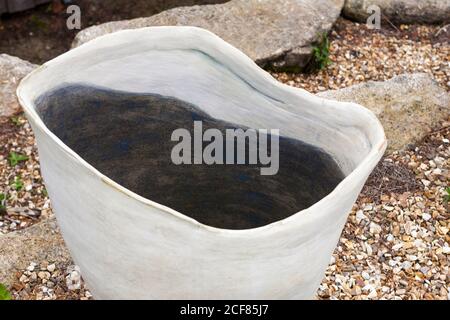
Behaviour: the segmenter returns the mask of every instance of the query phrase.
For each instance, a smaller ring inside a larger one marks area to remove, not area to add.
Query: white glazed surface
[[[351,208],[368,176],[384,153],[386,141],[381,124],[369,110],[355,104],[330,101],[279,83],[238,50],[208,31],[192,27],[152,27],[118,32],[95,39],[46,63],[24,79],[18,89],[18,96],[36,136],[43,175],[64,239],[88,286],[96,299],[312,299],[318,287]],[[322,148],[336,159],[346,177],[330,194],[312,206],[285,219],[259,228],[240,230],[220,229],[204,225],[182,214],[129,191],[103,175],[60,141],[45,125],[36,113],[34,102],[40,95],[60,85],[70,83],[85,83],[124,91],[154,93],[175,97],[194,104],[215,118],[255,128],[279,128],[282,135],[299,139]]]

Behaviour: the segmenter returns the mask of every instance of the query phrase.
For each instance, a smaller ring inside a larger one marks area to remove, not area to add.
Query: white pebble
[[[363,213],[363,211],[362,210],[358,210],[356,213],[356,222],[359,224],[362,220],[366,220],[367,218]]]
[[[409,261],[404,261],[402,264],[402,268],[406,270],[408,270],[412,267],[412,263]]]
[[[438,168],[435,169],[431,172],[435,175],[441,175],[442,174],[442,170]]]
[[[31,263],[30,264],[27,268],[27,270],[31,272],[32,270],[33,272],[37,264],[33,262]]]
[[[50,272],[54,272],[56,268],[55,264],[51,264],[47,266],[47,270]]]
[[[66,277],[66,284],[69,290],[76,290],[80,289],[81,285],[81,277],[80,270],[78,266],[75,266],[71,272]]]
[[[49,279],[51,275],[50,274],[49,272],[41,271],[38,273],[38,277],[41,279]]]
[[[373,222],[371,222],[370,225],[369,231],[373,234],[379,234],[382,230],[381,226],[380,226],[377,224]]]
[[[368,298],[374,299],[372,298],[377,298],[377,294],[376,290],[373,290],[369,293]]]

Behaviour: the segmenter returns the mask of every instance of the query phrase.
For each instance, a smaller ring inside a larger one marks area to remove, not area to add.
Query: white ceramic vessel
[[[95,39],[46,63],[25,78],[16,91],[36,136],[43,175],[64,239],[88,286],[96,299],[309,299],[314,297],[352,206],[368,176],[382,156],[386,147],[386,140],[381,124],[369,110],[358,105],[321,99],[305,91],[279,83],[241,52],[208,31],[191,27],[154,27],[118,32]],[[284,219],[256,228],[240,230],[221,229],[205,225],[179,212],[133,193],[101,173],[72,150],[47,128],[35,109],[35,102],[40,95],[61,85],[80,82],[128,92],[152,92],[190,102],[216,118],[254,128],[282,128],[284,135],[301,140],[323,149],[334,158],[346,176],[333,191],[313,205]]]

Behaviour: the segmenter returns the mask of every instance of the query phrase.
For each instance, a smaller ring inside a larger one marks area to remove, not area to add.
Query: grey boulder
[[[0,117],[10,117],[20,112],[21,108],[16,97],[16,88],[21,79],[37,67],[37,65],[32,64],[19,58],[5,54],[0,54]]]
[[[450,114],[450,95],[445,89],[441,87],[426,73],[400,75],[383,82],[377,82],[371,81],[342,89],[322,92],[317,95],[325,98],[361,104],[375,113],[383,125],[388,142],[387,153],[405,149],[410,145],[418,142],[428,133],[442,121],[447,119]]]
[[[407,24],[418,23],[428,23],[430,24],[450,22],[450,0],[365,0],[346,0],[343,11],[344,17],[361,22],[366,22],[371,13],[368,13],[368,10],[371,5],[375,5],[379,7],[383,17],[394,23],[403,23]]]
[[[197,26],[208,30],[216,34],[245,53],[261,66],[278,68],[289,67],[304,67],[312,55],[312,44],[317,41],[322,33],[329,31],[336,20],[339,16],[345,0],[233,0],[223,4],[182,7],[171,9],[150,17],[122,21],[110,22],[90,27],[79,32],[75,38],[72,46],[76,47],[99,36],[125,29],[131,29],[152,26]]]

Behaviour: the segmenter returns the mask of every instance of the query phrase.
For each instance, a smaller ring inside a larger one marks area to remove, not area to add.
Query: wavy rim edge
[[[352,183],[360,173],[368,166],[376,165],[386,149],[387,141],[382,124],[373,112],[361,105],[355,103],[332,100],[319,97],[303,89],[289,86],[280,82],[275,79],[241,51],[210,31],[201,28],[188,26],[156,26],[134,29],[126,29],[103,35],[87,42],[60,55],[38,67],[21,80],[16,91],[19,102],[23,108],[27,117],[33,119],[34,123],[64,151],[92,173],[104,183],[131,198],[149,206],[154,207],[196,227],[200,227],[212,232],[233,235],[253,234],[270,231],[275,232],[279,231],[281,226],[285,226],[288,223],[292,225],[307,223],[306,219],[313,219],[324,212],[315,212],[313,216],[309,214],[322,204],[337,196],[343,188]],[[309,207],[299,211],[285,218],[260,227],[245,229],[224,229],[206,225],[178,211],[139,195],[116,182],[102,173],[65,144],[53,132],[49,130],[35,110],[33,101],[29,99],[24,91],[24,87],[32,78],[36,74],[65,58],[66,55],[95,45],[110,38],[122,36],[131,32],[151,32],[159,29],[174,29],[191,31],[203,37],[207,36],[217,44],[223,46],[224,50],[240,59],[239,63],[249,68],[265,81],[269,81],[273,85],[282,90],[298,96],[303,96],[307,95],[310,99],[322,104],[326,107],[332,104],[341,108],[350,108],[363,110],[368,118],[372,118],[378,127],[378,135],[382,137],[376,145],[372,145],[370,151],[342,181],[327,195]]]

